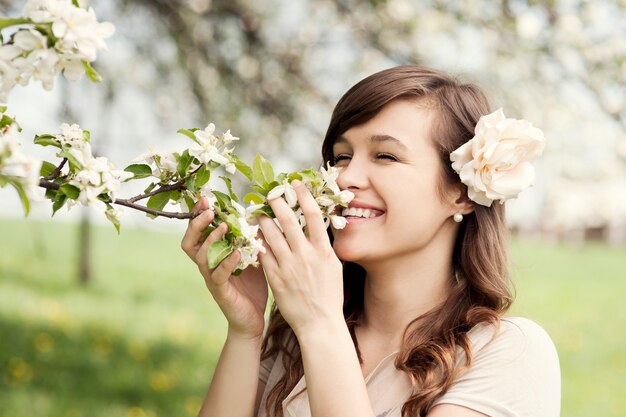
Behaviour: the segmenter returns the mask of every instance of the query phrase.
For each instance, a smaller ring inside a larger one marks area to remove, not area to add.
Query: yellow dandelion
[[[184,404],[185,411],[188,415],[195,416],[197,415],[199,411],[202,404],[202,400],[200,397],[196,396],[193,396],[186,398]]]
[[[53,338],[49,333],[45,332],[41,332],[34,336],[33,343],[35,348],[38,352],[45,353],[51,352],[54,348],[55,342]]]
[[[171,377],[167,373],[163,372],[152,372],[149,377],[149,383],[151,388],[156,391],[167,391],[171,389],[174,385]]]
[[[147,417],[145,411],[141,408],[137,406],[130,407],[127,411],[126,417]]]
[[[93,352],[100,356],[107,357],[112,353],[113,349],[113,344],[111,340],[108,336],[104,335],[96,336],[92,342],[92,346],[91,347]]]
[[[25,361],[21,358],[17,357],[14,357],[9,360],[8,365],[8,370],[10,378],[15,382],[27,382],[31,380],[33,376],[33,370],[31,366]]]
[[[137,361],[144,361],[148,356],[148,349],[146,343],[142,342],[130,342],[126,349],[128,353],[131,357]]]

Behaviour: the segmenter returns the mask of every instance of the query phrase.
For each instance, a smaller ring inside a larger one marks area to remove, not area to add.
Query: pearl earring
[[[460,223],[463,219],[463,215],[460,213],[455,213],[453,216],[454,221],[458,223]]]

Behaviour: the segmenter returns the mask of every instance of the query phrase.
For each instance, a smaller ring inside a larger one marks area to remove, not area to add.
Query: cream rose
[[[492,113],[481,117],[478,122],[475,129],[475,136],[469,141],[451,153],[452,168],[459,174],[462,182],[468,186],[468,195],[470,199],[479,204],[490,207],[494,200],[498,200],[502,203],[509,199],[516,198],[519,193],[533,184],[535,176],[535,171],[532,165],[533,160],[542,154],[545,144],[545,138],[543,132],[527,121],[506,118],[501,108]]]

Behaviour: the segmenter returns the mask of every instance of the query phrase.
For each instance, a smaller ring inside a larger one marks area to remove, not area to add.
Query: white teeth
[[[378,215],[374,213],[369,209],[356,208],[352,207],[354,208],[346,208],[342,210],[342,216],[347,217],[345,216],[356,217],[362,217],[366,218],[377,217]]]

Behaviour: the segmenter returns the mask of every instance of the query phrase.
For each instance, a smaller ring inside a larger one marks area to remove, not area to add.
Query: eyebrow
[[[400,148],[406,151],[409,150],[407,146],[399,140],[389,135],[384,134],[382,135],[373,135],[368,139],[372,143],[392,143],[396,145]],[[335,142],[335,144],[345,143],[349,143],[348,139],[343,136],[339,136]]]

